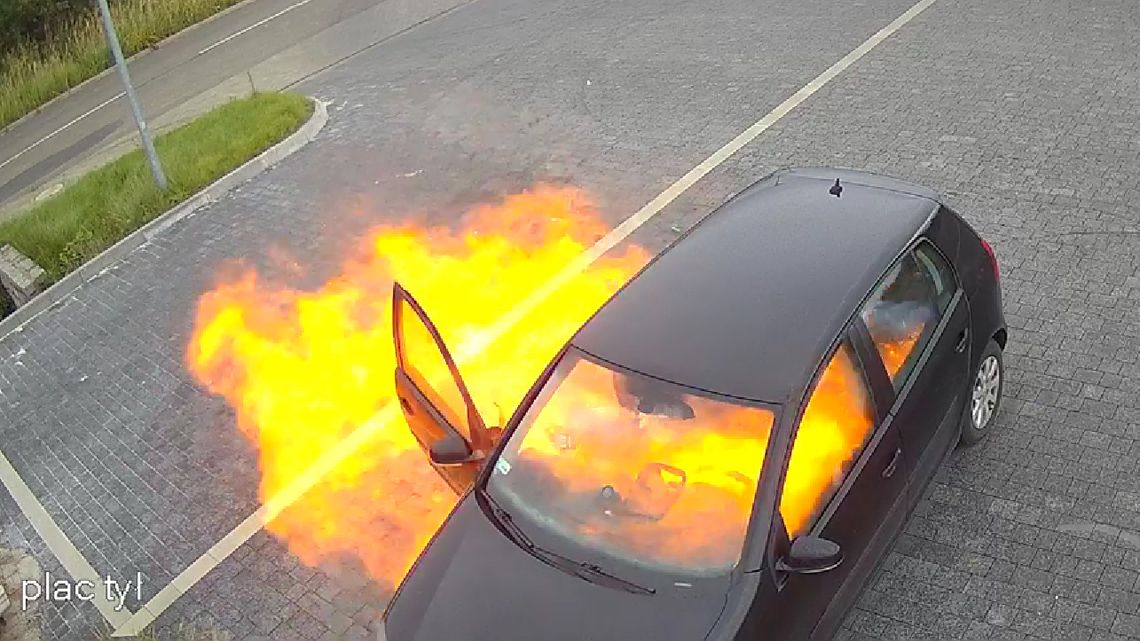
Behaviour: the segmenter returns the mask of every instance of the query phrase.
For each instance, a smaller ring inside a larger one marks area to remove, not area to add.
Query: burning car
[[[976,443],[988,432],[1001,401],[1006,330],[995,252],[936,192],[900,180],[848,170],[814,168],[777,171],[734,196],[653,259],[580,328],[540,375],[513,414],[498,427],[481,417],[454,359],[422,307],[397,283],[393,298],[397,396],[408,424],[431,463],[461,498],[408,572],[386,610],[380,636],[392,641],[677,639],[829,639],[953,445]]]

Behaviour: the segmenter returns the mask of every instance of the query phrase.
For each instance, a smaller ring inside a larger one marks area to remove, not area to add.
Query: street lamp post
[[[134,118],[151,171],[160,190],[165,191],[168,186],[167,180],[163,170],[148,129],[124,59],[118,37],[113,24],[107,0],[97,0],[109,45],[124,88],[124,92],[130,105]]]

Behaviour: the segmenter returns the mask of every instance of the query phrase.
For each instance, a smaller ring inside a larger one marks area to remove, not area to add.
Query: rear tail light
[[[981,239],[981,243],[987,254],[990,260],[992,272],[995,280],[1000,280],[1000,271],[995,252],[991,245],[984,239]]]

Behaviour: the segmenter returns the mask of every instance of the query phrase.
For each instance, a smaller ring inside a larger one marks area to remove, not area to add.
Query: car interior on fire
[[[691,572],[724,572],[738,561],[773,417],[772,411],[699,395],[678,385],[636,373],[612,369],[583,354],[573,354],[560,364],[497,459],[487,490],[501,502],[539,526],[630,562]],[[875,421],[869,388],[847,344],[839,345],[818,380],[797,429],[781,495],[780,514],[790,539],[806,532],[835,493],[872,434]],[[897,263],[865,305],[862,314],[893,381],[901,386],[953,293],[953,276],[937,254],[922,245]]]
[[[953,273],[936,251],[924,242],[901,258],[885,277],[882,284],[863,307],[862,316],[896,389],[900,389],[942,315],[946,310],[956,289]]]
[[[856,289],[842,284],[843,260],[810,276],[834,288],[784,319],[812,318],[789,353],[774,326],[754,337],[747,331],[772,313],[766,306],[741,301],[738,283],[748,283],[752,257],[689,285],[733,300],[710,298],[696,310],[733,309],[731,330],[697,335],[668,318],[649,318],[665,281],[637,276],[570,337],[529,387],[515,386],[517,409],[490,429],[458,363],[424,308],[398,283],[393,294],[397,390],[408,426],[433,465],[459,497],[454,528],[442,527],[443,543],[429,545],[419,560],[431,569],[408,577],[409,602],[394,619],[401,634],[415,627],[435,592],[473,575],[495,572],[483,566],[495,557],[529,578],[498,587],[528,599],[553,586],[586,601],[613,598],[604,588],[663,599],[654,608],[669,608],[670,598],[726,599],[746,581],[761,581],[749,598],[757,634],[735,638],[768,638],[764,626],[782,626],[781,641],[830,635],[868,577],[941,461],[954,445],[977,443],[1000,394],[1000,348],[1005,332],[992,252],[983,242],[960,252],[957,215],[925,196],[867,186],[859,198],[886,198],[897,210],[887,222],[909,214],[912,227],[895,229],[900,246],[878,246],[879,256],[842,259],[871,261]],[[495,556],[479,561],[454,553],[465,535],[480,549],[497,546]],[[696,253],[692,249],[654,264],[676,277]],[[751,243],[740,244],[725,218],[705,238],[722,234],[751,256],[757,255]],[[435,635],[454,621],[441,610],[426,627]],[[766,280],[777,301],[798,282]],[[502,390],[494,379],[474,379],[480,392]],[[716,315],[689,316],[689,310],[675,310],[678,318],[698,318],[715,327]],[[758,347],[739,367],[730,363],[735,354]],[[982,347],[971,346],[970,337],[980,326]],[[815,202],[810,179],[797,183]],[[973,283],[963,284],[963,254]],[[544,564],[576,580],[557,579]],[[735,635],[749,626],[725,622]],[[772,190],[785,203],[794,192]],[[816,215],[836,205],[824,199]],[[841,299],[832,311],[821,301]],[[878,240],[862,230],[871,249]],[[760,375],[769,383],[749,386]]]
[[[506,508],[538,526],[621,560],[677,572],[714,573],[730,570],[739,557],[774,414],[769,408],[736,404],[697,394],[673,384],[629,372],[614,371],[582,354],[570,354],[561,362],[497,458],[486,491]]]

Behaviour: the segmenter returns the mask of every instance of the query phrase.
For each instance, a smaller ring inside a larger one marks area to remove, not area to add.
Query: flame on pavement
[[[394,398],[391,293],[394,279],[405,285],[428,311],[447,343],[456,351],[609,231],[588,194],[571,187],[542,185],[468,212],[461,230],[408,223],[380,226],[368,234],[362,249],[345,262],[340,274],[312,292],[269,281],[251,269],[227,278],[201,297],[186,360],[191,373],[206,389],[225,398],[235,410],[239,428],[258,448],[263,502],[279,492],[319,456],[371,418]],[[377,437],[266,527],[307,565],[344,554],[358,556],[374,579],[389,586],[396,584],[452,506],[454,496],[434,475],[401,418],[384,425]],[[544,366],[583,321],[649,259],[648,251],[635,246],[603,257],[558,290],[461,369],[489,424],[511,411]]]
[[[198,382],[234,407],[238,428],[258,448],[262,501],[279,493],[321,455],[371,419],[394,398],[391,293],[393,281],[402,283],[429,313],[455,353],[609,231],[590,196],[572,187],[541,185],[470,211],[459,230],[406,223],[375,227],[335,276],[313,291],[270,281],[250,268],[225,278],[200,298],[186,363]],[[455,497],[430,468],[401,417],[382,425],[376,437],[266,527],[307,565],[342,556],[358,558],[373,579],[389,588],[397,584],[453,505]],[[632,246],[596,261],[459,367],[487,423],[501,425],[547,363],[582,322],[650,259],[647,250]],[[704,531],[707,535],[646,541],[668,555],[717,555],[739,544],[767,439],[768,421],[752,417],[731,428],[710,424],[672,443],[669,459],[699,480],[703,468],[725,473],[699,501],[687,500],[672,518],[670,531]],[[793,462],[795,480],[782,508],[800,525],[813,509],[815,499],[864,440],[871,423],[847,381],[854,371],[833,363],[830,383],[820,388],[831,400],[813,400]],[[577,483],[612,483],[587,457],[560,458],[557,464],[575,466]],[[620,443],[615,450],[641,457],[662,442]],[[736,530],[701,526],[716,521],[710,511],[735,515]]]

